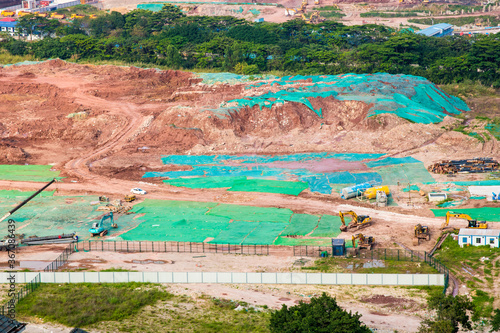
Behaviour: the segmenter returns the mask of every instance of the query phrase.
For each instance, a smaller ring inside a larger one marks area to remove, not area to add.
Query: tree
[[[494,314],[490,323],[492,327],[492,328],[491,332],[495,332],[500,331],[500,309],[496,309],[495,311],[494,309]]]
[[[455,333],[459,331],[459,323],[463,329],[470,330],[472,329],[471,321],[467,312],[468,311],[474,311],[474,307],[471,301],[465,296],[458,296],[454,297],[450,295],[437,294],[428,299],[428,308],[432,310],[436,310],[436,315],[434,320],[425,319],[422,323],[419,332],[440,333]]]
[[[279,310],[272,312],[270,322],[270,330],[277,333],[308,332],[348,333],[353,332],[366,333],[371,332],[369,328],[362,324],[359,319],[362,316],[357,313],[353,314],[344,310],[338,306],[335,299],[323,293],[319,298],[311,298],[310,304],[301,302],[297,305],[289,308],[285,305]]]

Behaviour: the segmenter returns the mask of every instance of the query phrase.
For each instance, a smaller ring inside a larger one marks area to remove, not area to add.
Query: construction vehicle
[[[76,14],[71,14],[70,19],[81,19],[85,17],[84,15]]]
[[[32,14],[30,12],[22,11],[18,11],[17,13],[18,17],[21,17]]]
[[[104,222],[109,219],[111,220],[111,227],[113,228],[117,228],[117,224],[115,222],[114,224],[113,216],[113,212],[109,212],[103,216],[99,222],[95,222],[89,230],[89,231],[93,237],[98,235],[102,237],[103,236],[105,236],[108,232],[108,228],[107,230],[104,226]]]
[[[49,15],[47,13],[43,13],[35,12],[35,14],[36,16],[45,18]]]
[[[303,0],[299,9],[298,7],[295,11],[297,15],[300,14],[304,14],[306,13],[306,9],[308,4],[308,1],[307,0]]]
[[[300,16],[305,23],[309,24],[311,23],[309,19],[307,19],[307,17],[303,14],[300,15]]]
[[[314,4],[316,5],[320,5],[320,0],[314,0]]]
[[[124,201],[128,202],[132,202],[136,200],[136,196],[134,195],[126,195],[124,199]]]
[[[2,16],[7,17],[13,17],[15,14],[15,12],[11,11],[2,11],[1,14]]]
[[[100,196],[99,199],[100,202],[109,202],[109,198],[105,196]]]
[[[67,17],[63,14],[52,13],[50,17],[54,19],[64,19]]]
[[[424,239],[428,241],[430,240],[430,231],[428,226],[422,226],[421,224],[417,224],[414,228],[414,235],[415,237],[413,243],[414,246],[418,246],[419,244],[420,239]]]
[[[448,211],[446,214],[446,222],[441,226],[441,230],[447,228],[449,223],[450,217],[460,218],[465,219],[468,221],[468,226],[465,228],[478,229],[487,229],[488,227],[487,222],[485,221],[478,221],[474,219],[472,219],[469,215],[461,213],[455,213]]]
[[[369,226],[372,222],[372,220],[369,216],[361,215],[358,216],[354,211],[350,211],[344,212],[340,211],[339,214],[340,220],[341,218],[342,225],[340,228],[341,231],[347,231],[347,229],[356,228],[356,230]],[[346,225],[344,217],[346,215],[348,215],[352,217],[352,218],[351,222],[347,225]]]
[[[88,17],[91,19],[93,19],[97,18],[97,15],[96,14],[92,14]]]
[[[358,239],[358,249],[362,249],[365,248],[371,250],[372,246],[374,245],[375,241],[374,237],[370,236],[365,237],[363,234],[360,233],[352,236],[352,240],[353,248],[357,249],[356,248],[356,239]]]
[[[320,23],[326,20],[322,18],[321,18],[319,13],[320,12],[316,11],[312,13],[309,20],[311,22],[309,23],[315,24]]]

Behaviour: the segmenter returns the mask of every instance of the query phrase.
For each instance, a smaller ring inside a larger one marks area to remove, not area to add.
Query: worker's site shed
[[[345,254],[345,240],[343,239],[332,239],[332,255],[335,256],[341,256]]]
[[[451,35],[453,34],[453,26],[449,24],[445,23],[440,23],[419,31],[415,33],[431,37],[441,37]]]
[[[500,229],[479,229],[465,228],[461,228],[458,235],[458,242],[461,247],[465,245],[479,246],[483,246],[488,245],[493,248],[494,247],[498,248],[500,241]]]

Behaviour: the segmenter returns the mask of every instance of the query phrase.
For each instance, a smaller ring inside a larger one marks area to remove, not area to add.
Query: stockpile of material
[[[444,161],[436,163],[428,167],[429,171],[440,174],[470,173],[480,173],[496,171],[500,170],[500,164],[495,160],[491,158],[476,158],[474,159],[460,160],[456,160]]]

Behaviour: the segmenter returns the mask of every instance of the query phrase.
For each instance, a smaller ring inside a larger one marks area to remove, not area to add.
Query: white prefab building
[[[481,229],[461,228],[458,235],[458,243],[461,247],[466,246],[483,246],[488,245],[491,247],[499,248],[500,238],[500,229]]]

